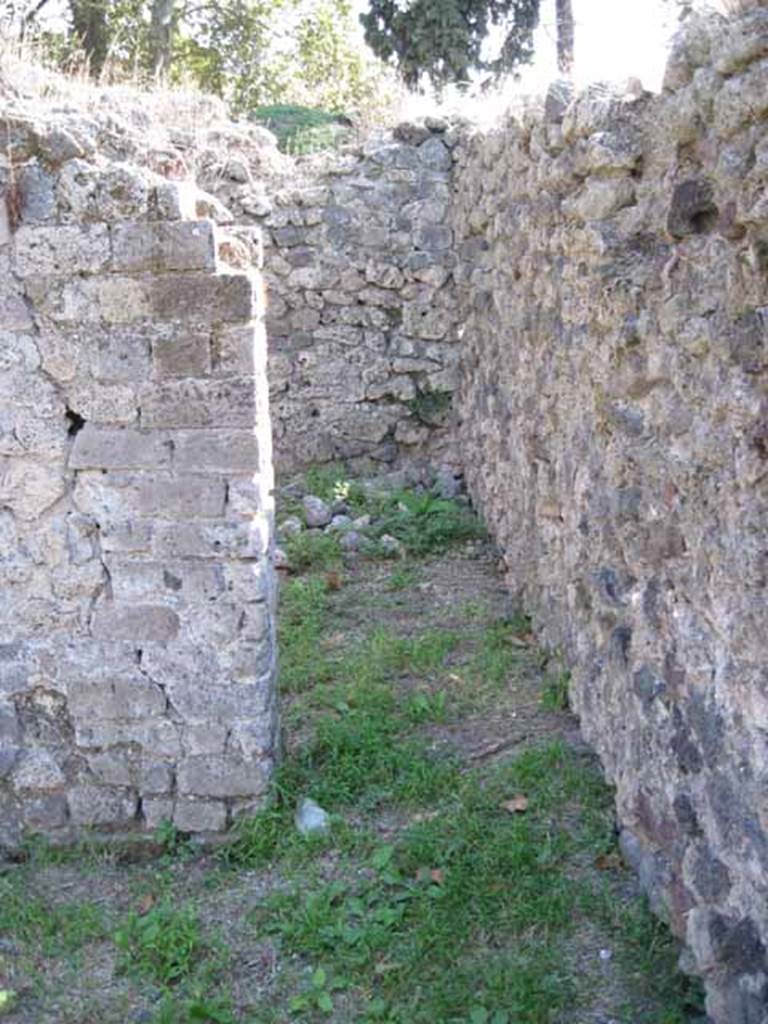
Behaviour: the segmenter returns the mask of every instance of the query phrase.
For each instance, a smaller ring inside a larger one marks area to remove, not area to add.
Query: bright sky
[[[670,35],[677,22],[676,5],[664,0],[572,0],[576,25],[576,77],[579,84],[604,80],[624,82],[630,77],[639,77],[646,88],[659,90]],[[540,27],[537,34],[535,65],[524,74],[522,90],[529,93],[543,92],[550,81],[557,76],[555,60],[555,0],[542,0]],[[47,10],[54,16],[67,7],[64,0],[51,0]],[[367,7],[366,0],[353,0],[353,7],[362,10]]]
[[[605,80],[624,83],[629,77],[639,77],[646,88],[656,91],[660,86],[670,35],[677,23],[677,12],[674,4],[663,0],[573,0],[574,19],[576,23],[575,38],[576,77],[579,84]],[[555,41],[555,0],[542,0],[540,26],[537,34],[535,66],[524,77],[524,91],[539,92],[557,75]]]

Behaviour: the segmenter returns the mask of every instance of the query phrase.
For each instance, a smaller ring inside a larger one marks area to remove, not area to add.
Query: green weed
[[[396,569],[391,573],[388,584],[390,589],[395,591],[399,591],[412,588],[418,583],[419,577],[415,570],[411,567],[404,566]]]
[[[443,391],[419,391],[415,397],[406,403],[411,412],[419,421],[432,426],[439,425],[444,422],[446,415],[450,411],[452,403],[452,393]]]
[[[452,501],[437,498],[427,493],[419,494],[409,491],[396,491],[383,500],[375,525],[375,536],[390,535],[401,541],[409,553],[415,556],[423,556],[443,552],[452,545],[485,536],[484,528],[474,513]]]
[[[601,817],[605,833],[611,832],[606,788],[595,785],[594,768],[576,764],[562,747],[554,746],[530,753],[481,784],[475,778],[455,779],[452,792],[445,792],[437,814],[410,827],[394,841],[374,849],[367,872],[349,881],[335,881],[315,889],[279,893],[254,915],[259,925],[279,936],[284,950],[330,965],[380,1002],[381,1019],[402,1022],[465,1021],[512,1012],[512,1020],[549,1021],[552,1009],[565,1005],[572,997],[573,984],[562,970],[557,944],[569,931],[579,906],[580,888],[569,875],[569,859],[595,838],[564,824],[561,811],[572,802]],[[502,803],[524,786],[532,810],[523,815],[509,813]]]
[[[472,665],[472,670],[481,684],[496,689],[500,688],[511,674],[530,658],[530,649],[526,638],[530,631],[530,623],[527,617],[520,615],[511,620],[492,623],[485,628],[481,636],[478,650]]]
[[[284,692],[293,693],[301,692],[329,680],[330,668],[322,646],[326,628],[328,605],[326,583],[317,577],[289,581],[281,588],[278,633],[280,649],[280,685]]]
[[[544,708],[551,711],[566,711],[569,706],[569,691],[570,673],[566,670],[562,669],[548,674],[545,679],[541,697],[541,703]]]
[[[145,976],[165,986],[176,983],[192,975],[209,952],[209,948],[203,938],[201,927],[196,914],[190,906],[175,907],[168,897],[143,915],[135,911],[128,914],[113,936],[115,944],[121,952],[120,969],[126,972]]]
[[[291,567],[295,572],[305,572],[309,570],[323,571],[332,569],[340,565],[342,560],[342,554],[337,535],[308,530],[304,530],[286,538],[283,546]]]
[[[231,1001],[225,997],[213,997],[200,994],[189,997],[181,997],[167,992],[160,1001],[160,1005],[152,1017],[152,1024],[203,1024],[238,1024],[237,1019],[232,1012]]]
[[[310,984],[306,990],[290,999],[290,1009],[294,1012],[302,1013],[306,1011],[317,1010],[325,1014],[331,1014],[334,1008],[333,993],[348,988],[348,981],[343,978],[329,978],[326,972],[321,966],[312,972]]]
[[[37,948],[46,956],[65,954],[77,951],[88,943],[103,937],[106,932],[101,910],[91,902],[50,904],[28,892],[25,874],[16,874],[13,878],[9,875],[0,875],[0,934],[11,936],[31,947]]]

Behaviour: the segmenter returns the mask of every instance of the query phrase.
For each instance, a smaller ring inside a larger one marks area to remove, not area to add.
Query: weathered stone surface
[[[719,1024],[765,1020],[768,946],[768,821],[764,791],[768,768],[762,728],[768,716],[763,639],[768,629],[766,600],[764,395],[766,279],[761,216],[745,217],[765,183],[756,155],[764,149],[766,103],[763,16],[753,11],[721,32],[717,21],[694,17],[675,53],[663,96],[632,107],[593,92],[576,98],[563,115],[564,149],[551,164],[535,121],[468,138],[459,148],[453,216],[462,261],[456,272],[464,331],[458,394],[459,446],[470,493],[504,552],[509,584],[530,609],[544,642],[567,653],[571,666],[570,700],[616,787],[623,848],[653,902],[685,943],[707,986],[709,1018]],[[698,155],[690,162],[670,156],[679,146]],[[711,55],[727,78],[710,73]]]
[[[225,828],[227,820],[227,808],[223,801],[206,801],[181,798],[176,803],[173,818],[174,825],[182,832],[193,832],[220,831]]]
[[[90,784],[84,784],[73,787],[69,794],[69,805],[71,821],[74,825],[85,826],[126,826],[131,824],[135,818],[137,810],[137,799],[130,791],[109,787]]]
[[[313,495],[308,495],[303,498],[302,503],[306,525],[311,528],[314,527],[323,527],[329,524],[332,518],[332,512],[330,506],[323,500]]]
[[[162,605],[145,605],[137,606],[108,603],[97,609],[93,622],[93,635],[99,639],[114,641],[133,641],[139,644],[150,642],[166,642],[176,637],[179,631],[179,617],[172,609]]]
[[[232,757],[209,755],[202,757],[189,757],[180,764],[178,772],[178,787],[180,793],[222,798],[233,797],[247,797],[259,795],[264,792],[267,780],[263,763],[255,761],[240,761]]]
[[[117,272],[132,272],[189,271],[193,270],[216,271],[216,243],[214,226],[211,221],[194,221],[118,224],[113,227],[111,233],[112,266]]]
[[[66,277],[79,273],[96,273],[105,268],[110,260],[109,235],[107,225],[94,225],[51,227],[21,227],[14,236],[15,270],[20,277],[43,275],[47,277]]]
[[[6,202],[0,203],[0,763],[0,844],[18,844],[22,828],[68,836],[81,826],[106,831],[150,829],[167,819],[190,831],[225,828],[233,806],[260,797],[269,779],[277,729],[271,692],[275,668],[271,570],[271,469],[264,340],[250,254],[258,246],[247,227],[236,270],[220,274],[214,223],[198,219],[196,189],[160,181],[125,158],[130,136],[118,140],[119,162],[111,163],[83,134],[33,121],[34,131],[7,110],[4,125],[23,198],[11,219]],[[260,736],[259,746],[236,743],[229,758],[223,753],[236,722],[237,734]],[[183,763],[184,795],[176,798],[176,778]]]
[[[170,440],[157,432],[142,432],[127,428],[100,427],[88,422],[77,434],[69,460],[69,466],[74,469],[113,469],[156,468],[170,465],[172,448]]]

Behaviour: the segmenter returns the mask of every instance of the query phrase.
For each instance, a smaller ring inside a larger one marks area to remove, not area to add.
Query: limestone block
[[[264,763],[256,760],[248,760],[222,755],[189,756],[180,763],[178,771],[178,788],[181,795],[222,798],[258,796],[264,792],[268,779]]]
[[[62,793],[48,793],[40,795],[25,794],[21,801],[21,813],[23,822],[27,829],[33,832],[46,832],[66,825],[68,820],[68,807],[66,795]]]
[[[101,547],[105,553],[148,552],[150,548],[153,534],[153,524],[145,520],[116,520],[101,521],[99,530]]]
[[[229,728],[223,724],[214,722],[205,722],[185,725],[183,740],[184,752],[189,755],[223,754],[229,733]]]
[[[173,799],[164,797],[142,797],[141,809],[147,829],[156,830],[162,823],[172,821],[173,817],[174,805]]]
[[[209,330],[183,326],[155,337],[152,342],[152,376],[156,379],[199,377],[208,375],[211,371],[211,334]]]
[[[264,531],[259,524],[248,519],[240,521],[208,524],[184,522],[172,523],[157,523],[152,537],[152,553],[155,558],[200,558],[204,559],[239,558],[259,558],[265,553]]]
[[[94,274],[103,270],[109,262],[109,232],[106,225],[92,224],[93,225],[51,227],[23,226],[19,228],[14,237],[15,272],[22,278],[33,276],[65,277],[77,274]]]
[[[275,724],[274,717],[266,715],[257,720],[234,722],[231,727],[230,738],[231,750],[239,751],[246,760],[268,756],[273,748],[275,740]]]
[[[226,805],[222,802],[218,801],[185,799],[181,797],[176,802],[173,818],[174,825],[182,832],[192,832],[221,831],[227,826],[227,812]]]
[[[79,346],[80,362],[88,365],[87,355],[95,337],[96,343],[96,351],[93,363],[93,374],[97,380],[108,383],[115,382],[138,382],[148,377],[150,362],[150,345],[155,346],[161,339],[158,335],[158,328],[154,325],[133,325],[129,328],[117,326],[99,331],[89,330],[87,342],[80,334],[76,339]]]
[[[563,203],[564,212],[584,222],[606,219],[625,207],[631,205],[635,198],[635,188],[631,179],[620,177],[614,178],[589,180],[579,195]]]
[[[137,643],[166,642],[174,638],[179,633],[179,620],[176,612],[164,605],[128,605],[108,602],[97,607],[93,620],[92,629],[95,638],[109,641],[120,640],[133,641]]]
[[[252,430],[227,430],[201,429],[203,430],[178,432],[174,438],[174,466],[179,472],[222,473],[257,471],[259,464],[259,456],[256,436]]]
[[[103,427],[87,423],[77,434],[69,459],[69,467],[75,469],[121,469],[144,468],[155,469],[169,466],[171,458],[171,448],[167,436],[154,432],[150,433],[128,428]]]
[[[101,783],[114,786],[129,787],[135,784],[135,767],[126,749],[122,748],[114,748],[88,756],[88,765],[94,777]]]
[[[66,491],[67,485],[61,470],[53,465],[32,462],[28,459],[4,458],[0,457],[0,505],[6,506],[18,518],[25,521],[36,520],[59,500]]]
[[[214,272],[216,268],[216,249],[215,226],[210,220],[115,224],[111,230],[112,267],[115,271],[132,273],[139,272],[185,271],[201,270]]]
[[[172,788],[174,779],[173,770],[167,762],[150,760],[142,765],[139,778],[139,788],[142,794],[160,795],[169,793]]]
[[[255,367],[254,348],[256,343],[253,326],[248,325],[223,325],[215,330],[211,346],[213,363],[213,372],[217,375],[252,375]]]
[[[223,514],[226,494],[224,481],[190,475],[179,477],[158,473],[121,474],[117,472],[106,474],[84,471],[78,474],[74,495],[78,509],[83,513],[95,516],[100,522],[103,517],[120,521],[131,515],[187,519],[198,518],[218,518]]]
[[[17,760],[12,776],[13,787],[17,792],[58,790],[62,788],[66,781],[63,771],[51,753],[45,749],[33,747],[24,751]]]
[[[714,101],[714,125],[719,136],[725,138],[732,135],[745,125],[757,123],[768,114],[768,60],[763,60],[751,66],[743,74],[732,77],[725,81]]]
[[[138,801],[136,795],[129,790],[89,784],[82,784],[72,788],[69,793],[69,804],[71,821],[74,825],[91,826],[113,826],[130,824],[135,817],[138,809]]]
[[[93,720],[124,721],[133,719],[142,720],[163,714],[166,709],[165,698],[160,688],[138,673],[126,674],[110,673],[106,665],[104,674],[96,678],[85,674],[72,678],[67,685],[67,697],[70,710],[81,725],[91,724]],[[101,746],[110,744],[98,742],[93,744],[83,743],[84,746]],[[119,743],[121,740],[117,732],[111,743]],[[138,636],[129,636],[127,640],[141,642]]]
[[[256,420],[254,386],[252,380],[245,378],[223,378],[214,380],[193,380],[171,381],[146,385],[139,392],[142,425],[152,428],[218,427],[252,427]]]
[[[178,726],[166,718],[159,718],[130,721],[110,719],[104,720],[88,719],[75,721],[75,738],[77,746],[84,749],[96,749],[122,743],[136,744],[160,757],[176,758],[182,753]]]

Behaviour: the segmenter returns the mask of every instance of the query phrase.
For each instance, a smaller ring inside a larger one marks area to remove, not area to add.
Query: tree
[[[530,61],[533,56],[533,34],[538,22],[540,0],[407,0],[370,0],[370,11],[361,16],[366,41],[376,55],[386,61],[394,63],[406,84],[416,87],[425,74],[438,89],[449,83],[468,82],[473,71],[487,72],[496,77]],[[500,55],[491,61],[484,56],[483,48],[492,26],[499,26],[504,34]]]
[[[108,0],[70,0],[73,29],[73,33],[86,56],[92,74],[96,76],[101,72],[108,54],[110,36],[108,14]]]
[[[175,8],[175,0],[152,0],[150,24],[150,54],[152,70],[155,75],[166,76],[170,69],[173,53],[173,44],[176,27]]]
[[[574,59],[574,22],[572,6],[572,0],[556,0],[557,67],[562,76],[570,77],[573,73]]]

